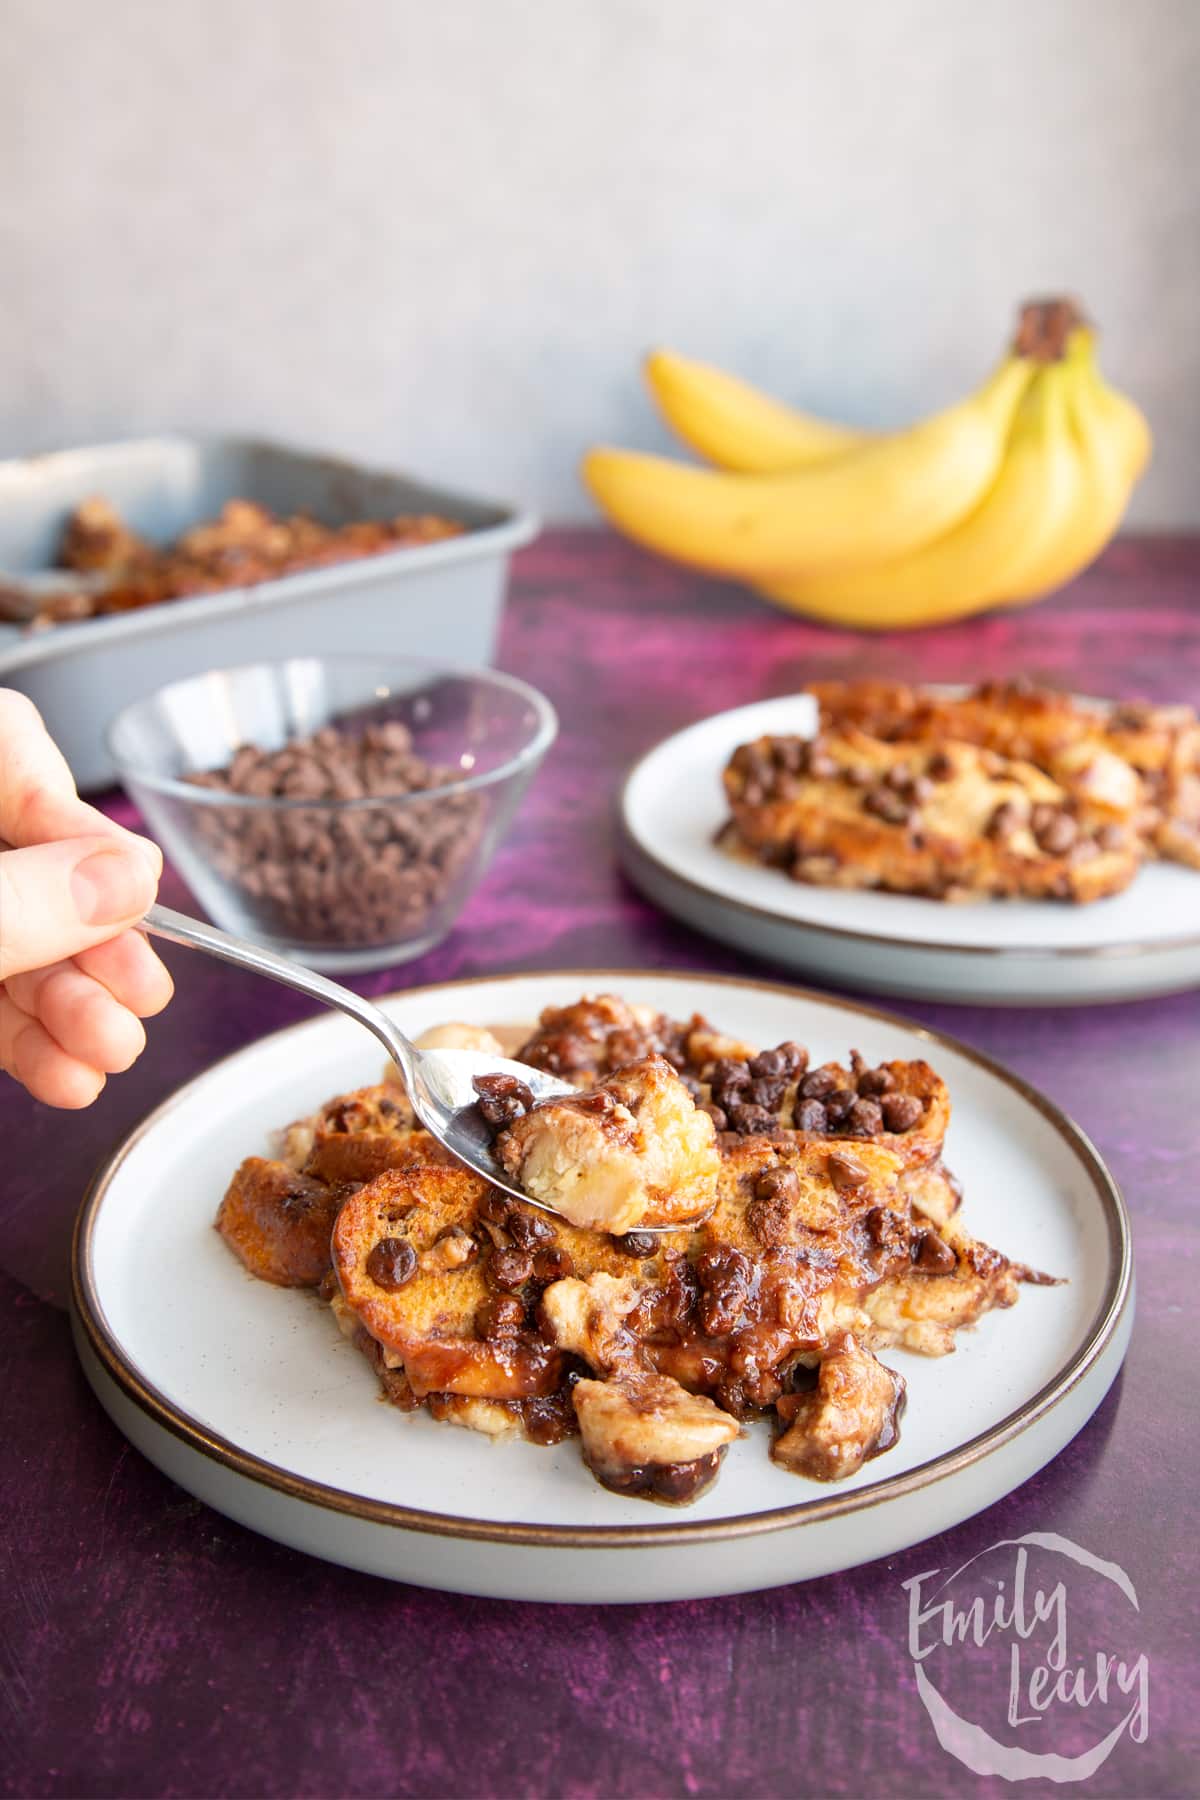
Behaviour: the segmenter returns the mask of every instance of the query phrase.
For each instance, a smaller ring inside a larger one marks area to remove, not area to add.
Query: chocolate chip
[[[808,1073],[800,1083],[799,1089],[800,1097],[821,1099],[839,1086],[839,1076],[829,1067],[822,1067]]]
[[[840,772],[839,764],[831,754],[815,741],[811,748],[808,759],[808,772],[813,779],[824,781],[836,779]]]
[[[1006,800],[997,805],[991,814],[986,825],[984,835],[990,839],[1003,839],[1019,829],[1023,821],[1021,809],[1011,800]]]
[[[773,746],[770,740],[751,747],[750,775],[769,790],[775,774],[777,765],[773,753]]]
[[[789,1073],[787,1058],[782,1048],[763,1050],[750,1060],[747,1066],[749,1074],[755,1079],[775,1077]]]
[[[520,1332],[525,1324],[525,1308],[519,1300],[509,1294],[499,1294],[485,1301],[477,1311],[475,1321],[476,1330],[481,1337],[488,1340],[510,1337]]]
[[[509,1234],[514,1244],[521,1249],[529,1250],[552,1239],[554,1235],[554,1228],[548,1220],[538,1214],[524,1212],[515,1207],[510,1212],[506,1222]]]
[[[825,1096],[823,1102],[827,1116],[831,1124],[837,1124],[847,1116],[856,1100],[856,1095],[852,1089],[845,1087],[836,1087]]]
[[[775,1054],[782,1056],[785,1060],[783,1072],[794,1078],[804,1073],[809,1064],[809,1054],[808,1049],[789,1039],[778,1046]]]
[[[729,1128],[742,1135],[748,1135],[769,1131],[777,1125],[776,1115],[764,1107],[752,1104],[738,1103],[726,1108]]]
[[[911,767],[905,764],[895,764],[884,774],[883,781],[886,786],[902,794],[908,794],[911,790],[914,778],[914,773]]]
[[[898,1093],[884,1094],[880,1104],[882,1121],[887,1130],[894,1133],[905,1133],[922,1117],[924,1106],[921,1100],[913,1095]]]
[[[513,1074],[502,1072],[475,1077],[472,1085],[480,1097],[490,1098],[511,1096],[517,1098],[524,1107],[529,1108],[533,1103],[533,1093],[526,1084]]]
[[[762,1171],[755,1177],[754,1188],[755,1197],[764,1200],[782,1199],[790,1205],[797,1203],[800,1197],[799,1179],[795,1171],[788,1166],[776,1165]]]
[[[895,1223],[895,1216],[887,1207],[874,1207],[866,1215],[865,1222],[867,1230],[872,1240],[877,1244],[885,1244],[894,1235]]]
[[[499,1073],[473,1077],[473,1086],[478,1098],[479,1110],[487,1123],[498,1129],[511,1124],[534,1105],[534,1097],[528,1086],[511,1074]]]
[[[749,1257],[732,1246],[719,1245],[702,1252],[696,1261],[695,1271],[702,1290],[699,1306],[701,1327],[708,1336],[723,1336],[737,1329],[742,1321],[753,1283],[753,1265]]]
[[[773,1112],[779,1107],[788,1086],[786,1078],[780,1076],[774,1077],[761,1077],[753,1081],[746,1091],[746,1103],[762,1107]]]
[[[842,1194],[852,1194],[869,1181],[869,1171],[857,1158],[845,1152],[836,1151],[830,1153],[826,1165],[830,1180],[837,1191]]]
[[[747,1061],[727,1058],[720,1058],[714,1062],[711,1072],[711,1082],[714,1088],[718,1086],[732,1089],[747,1086],[752,1078]]]
[[[889,823],[897,825],[908,822],[912,810],[910,802],[895,790],[881,785],[871,789],[865,794],[863,801],[864,811]]]
[[[1154,709],[1151,703],[1146,701],[1130,701],[1117,704],[1110,716],[1110,726],[1119,729],[1140,729],[1151,721]]]
[[[938,750],[931,756],[926,766],[926,773],[933,782],[943,782],[951,778],[954,773],[954,762],[946,752]]]
[[[883,1118],[880,1103],[868,1098],[859,1098],[853,1102],[847,1112],[844,1122],[845,1127],[852,1135],[865,1137],[877,1135],[883,1128]]]
[[[696,1274],[686,1256],[676,1253],[671,1261],[666,1281],[662,1290],[660,1304],[662,1309],[664,1324],[679,1327],[688,1326],[699,1298],[700,1288]]]
[[[329,1192],[325,1184],[298,1174],[289,1189],[279,1195],[279,1207],[288,1218],[297,1219],[305,1217],[318,1202],[328,1204]]]
[[[909,1217],[906,1208],[902,1211],[883,1206],[870,1209],[865,1220],[869,1237],[879,1254],[875,1259],[878,1264],[896,1258],[907,1257],[911,1250],[911,1234]]]
[[[865,1069],[858,1075],[857,1084],[859,1095],[876,1097],[888,1092],[895,1086],[895,1076],[889,1069],[880,1066],[872,1069]]]
[[[700,1109],[712,1119],[715,1131],[721,1132],[728,1128],[728,1121],[726,1113],[722,1107],[710,1102],[702,1105]]]
[[[773,741],[773,754],[776,765],[792,775],[800,773],[806,765],[808,746],[804,740],[780,738]]]
[[[656,1239],[651,1233],[631,1231],[613,1239],[614,1246],[624,1254],[633,1258],[645,1259],[653,1255],[656,1247]]]
[[[324,1122],[326,1130],[339,1134],[351,1134],[360,1129],[367,1123],[368,1116],[365,1108],[358,1101],[342,1101],[326,1109]]]
[[[512,1210],[512,1201],[498,1189],[490,1188],[481,1198],[478,1205],[479,1216],[486,1223],[503,1228],[507,1228],[509,1215]]]
[[[493,1250],[488,1262],[487,1275],[492,1285],[500,1290],[511,1291],[519,1288],[531,1278],[533,1271],[533,1259],[527,1250],[514,1249]]]
[[[749,1086],[752,1079],[747,1062],[723,1058],[714,1063],[711,1073],[710,1083],[713,1102],[726,1109],[740,1097]]]
[[[412,1245],[405,1239],[387,1238],[378,1240],[367,1257],[365,1267],[366,1273],[375,1285],[387,1291],[395,1291],[404,1286],[416,1272],[418,1261],[417,1255]]]
[[[819,1100],[811,1098],[800,1101],[795,1110],[794,1119],[794,1128],[799,1131],[815,1134],[824,1134],[827,1128],[828,1118],[824,1107]]]
[[[574,1265],[570,1254],[564,1249],[558,1246],[538,1248],[533,1258],[533,1277],[538,1282],[547,1284],[572,1276]]]
[[[924,1273],[943,1275],[952,1272],[958,1263],[955,1253],[935,1231],[925,1231],[914,1241],[912,1252],[912,1259],[915,1267]]]
[[[1071,850],[1077,840],[1079,828],[1075,819],[1065,811],[1051,811],[1048,817],[1044,816],[1042,808],[1036,808],[1032,822],[1035,838],[1040,848],[1048,855],[1061,856]]]

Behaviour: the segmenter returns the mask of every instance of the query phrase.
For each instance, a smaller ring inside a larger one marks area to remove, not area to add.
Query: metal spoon
[[[513,1074],[532,1091],[536,1100],[577,1092],[569,1084],[519,1062],[465,1049],[418,1049],[379,1007],[321,974],[253,942],[226,933],[189,916],[155,904],[146,914],[139,928],[151,935],[193,948],[268,977],[349,1015],[377,1036],[401,1072],[410,1102],[420,1123],[457,1158],[496,1187],[549,1213],[555,1211],[515,1187],[493,1154],[491,1132],[478,1107],[473,1078],[493,1074]]]

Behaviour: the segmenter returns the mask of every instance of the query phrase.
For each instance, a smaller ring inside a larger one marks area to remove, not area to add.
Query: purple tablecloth
[[[574,1796],[980,1795],[1003,1789],[940,1745],[911,1648],[908,1579],[988,1552],[956,1586],[963,1603],[1015,1578],[1016,1547],[991,1548],[1030,1533],[1056,1534],[1105,1566],[1033,1546],[1033,1563],[1070,1610],[1063,1679],[1098,1653],[1117,1653],[1107,1703],[1084,1688],[1046,1704],[1040,1724],[1025,1696],[1038,1638],[1003,1620],[983,1645],[955,1642],[919,1662],[958,1714],[1027,1750],[1075,1757],[1135,1708],[1085,1792],[1113,1796],[1193,1795],[1197,1790],[1196,1150],[1200,1149],[1200,999],[1020,1012],[912,1004],[906,1009],[1002,1059],[1056,1099],[1095,1140],[1122,1185],[1134,1217],[1140,1307],[1124,1375],[1085,1431],[1025,1488],[951,1533],[877,1564],[810,1584],[720,1601],[582,1609],[493,1603],[401,1587],[305,1558],[248,1533],[178,1490],[129,1448],[97,1406],[73,1358],[65,1309],[69,1226],[88,1175],[124,1132],[183,1078],[307,1007],[293,995],[183,952],[169,955],[179,992],[151,1032],[149,1054],[82,1117],[52,1114],[0,1077],[0,1783],[5,1794]],[[517,564],[500,661],[554,699],[563,734],[459,929],[421,963],[363,980],[363,990],[554,966],[749,967],[737,956],[657,914],[625,883],[613,860],[612,797],[627,762],[664,734],[715,710],[800,686],[807,678],[867,671],[950,680],[1026,670],[1083,688],[1200,702],[1200,543],[1135,539],[1112,548],[1097,568],[1055,603],[917,636],[860,639],[768,612],[740,591],[653,562],[613,539],[586,531],[549,534]],[[163,898],[190,906],[178,877],[168,874]]]

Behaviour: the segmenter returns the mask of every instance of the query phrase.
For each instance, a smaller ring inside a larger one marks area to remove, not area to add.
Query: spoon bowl
[[[189,916],[155,904],[146,914],[139,927],[146,933],[205,953],[265,976],[347,1014],[373,1033],[399,1069],[415,1115],[422,1126],[460,1161],[500,1190],[556,1217],[561,1215],[515,1186],[492,1152],[492,1131],[478,1107],[474,1079],[491,1075],[513,1075],[528,1087],[537,1101],[577,1092],[569,1083],[513,1060],[463,1048],[419,1049],[379,1007],[324,975],[262,946],[225,932]]]

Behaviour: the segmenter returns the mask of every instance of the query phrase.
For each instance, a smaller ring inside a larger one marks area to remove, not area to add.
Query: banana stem
[[[1053,297],[1028,301],[1021,307],[1013,348],[1016,354],[1043,363],[1058,362],[1066,356],[1069,340],[1089,323],[1079,303],[1070,297]]]

